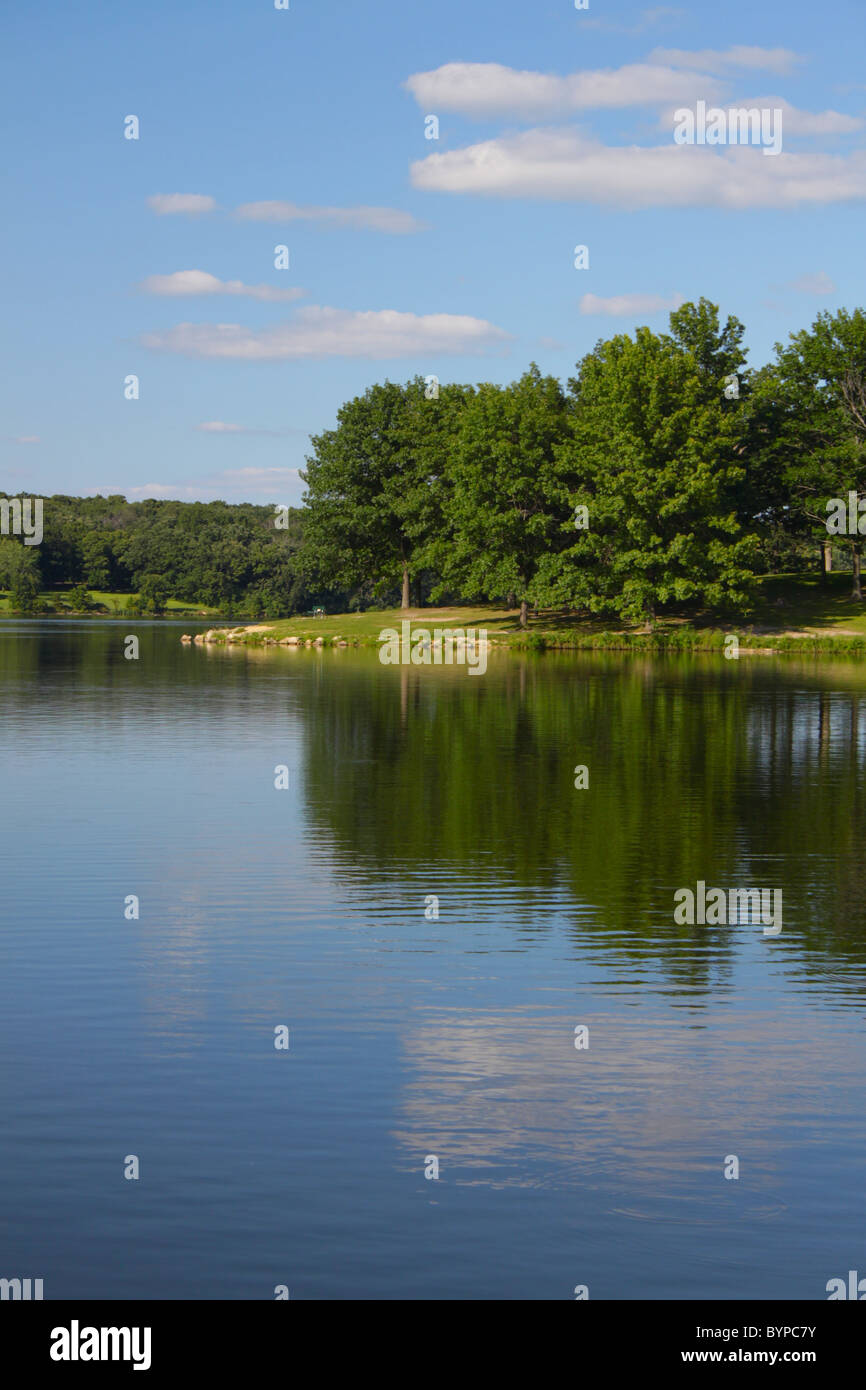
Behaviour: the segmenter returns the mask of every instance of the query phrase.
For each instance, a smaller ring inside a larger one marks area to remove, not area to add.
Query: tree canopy
[[[860,553],[866,526],[866,314],[860,309],[821,313],[756,371],[747,367],[743,323],[704,298],[673,310],[665,334],[642,327],[597,343],[565,385],[533,364],[511,384],[441,384],[432,377],[374,384],[340,408],[333,427],[312,438],[302,506],[285,510],[263,505],[55,496],[45,500],[43,541],[32,548],[14,533],[0,538],[0,582],[18,609],[33,609],[40,587],[127,592],[154,613],[171,597],[241,616],[279,617],[321,606],[335,611],[381,606],[487,600],[519,607],[523,624],[531,608],[556,607],[652,623],[661,612],[682,605],[748,614],[755,578],[773,564],[826,569],[833,552],[851,562],[853,598],[861,598]]]

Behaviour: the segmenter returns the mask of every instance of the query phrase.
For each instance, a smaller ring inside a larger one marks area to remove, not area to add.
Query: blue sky
[[[4,153],[1,487],[7,491],[298,502],[310,434],[332,426],[339,404],[378,380],[435,374],[442,380],[511,381],[532,361],[565,380],[597,340],[645,323],[661,332],[673,303],[706,295],[745,322],[752,366],[821,310],[863,304],[863,207],[866,196],[866,97],[863,0],[733,0],[732,4],[655,7],[605,0],[528,3],[291,0],[288,12],[265,0],[157,0],[127,5],[92,3],[8,7],[0,22]],[[719,107],[757,104],[783,109],[783,153],[767,157],[760,148],[675,146],[673,111],[702,100]],[[573,268],[576,244],[589,246],[589,270]],[[139,400],[124,399],[124,379],[139,376]],[[139,117],[139,140],[123,137],[128,115]],[[289,246],[290,267],[275,269],[277,245]],[[428,115],[439,117],[439,139],[424,138]]]

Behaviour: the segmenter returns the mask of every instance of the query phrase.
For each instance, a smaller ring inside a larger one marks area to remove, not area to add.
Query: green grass
[[[76,612],[73,616],[107,616],[124,614],[126,601],[134,596],[124,593],[90,590],[89,596],[92,607],[86,613]],[[40,591],[40,598],[45,604],[48,615],[72,616],[73,612],[68,602],[68,588]],[[166,605],[167,615],[215,618],[218,611],[214,608],[169,598]],[[8,591],[0,591],[0,612],[9,614],[13,613]]]
[[[764,580],[755,612],[749,619],[756,627],[771,632],[797,630],[816,634],[851,633],[866,637],[866,603],[858,603],[851,598],[851,574],[843,572],[830,574],[823,585],[817,576],[769,576]]]
[[[485,628],[492,643],[526,649],[559,648],[589,648],[639,650],[689,650],[722,648],[725,634],[736,633],[745,648],[801,651],[827,649],[837,652],[866,650],[866,603],[857,603],[850,598],[851,574],[843,572],[831,574],[823,585],[817,575],[773,575],[761,580],[753,613],[735,620],[718,613],[672,612],[662,617],[651,633],[641,624],[624,624],[617,620],[558,612],[544,612],[531,616],[528,630],[520,631],[518,611],[495,605],[480,605],[402,610],[392,609],[251,623],[245,642],[258,645],[294,636],[302,640],[341,639],[353,645],[376,646],[382,628],[399,628],[402,620],[409,617],[413,628]],[[237,625],[217,616],[216,610],[171,599],[167,605],[168,616],[208,617],[226,631]],[[124,613],[127,594],[91,591],[92,617]],[[53,590],[40,595],[57,615],[70,615],[65,590]],[[8,594],[0,593],[0,612],[11,613]]]
[[[329,641],[341,636],[345,641],[376,645],[382,628],[395,627],[400,633],[400,622],[407,617],[411,620],[413,629],[443,627],[460,628],[484,626],[491,636],[514,625],[514,615],[502,607],[476,605],[463,607],[412,609],[405,612],[399,609],[381,610],[325,616],[321,619],[302,616],[276,621],[262,620],[254,625],[268,630],[250,634],[252,639],[272,638],[278,641],[289,636],[313,639],[321,637]]]
[[[735,620],[717,613],[673,612],[662,617],[651,632],[642,624],[625,624],[613,619],[549,611],[532,616],[527,631],[520,631],[518,611],[490,605],[401,610],[394,609],[256,622],[241,641],[257,645],[294,636],[304,641],[319,638],[330,644],[339,638],[353,645],[377,645],[382,628],[400,628],[401,621],[408,617],[413,628],[484,628],[493,644],[524,649],[562,648],[628,650],[721,650],[727,634],[737,634],[741,646],[751,650],[866,652],[866,605],[850,598],[851,575],[843,572],[830,575],[825,586],[814,576],[776,575],[762,579],[753,613]]]
[[[167,599],[166,604],[166,613],[191,616],[212,617],[216,615],[219,610],[199,604],[194,604],[174,599]],[[125,602],[131,595],[98,591],[90,591],[90,598],[92,602],[104,608],[110,612],[125,612]],[[54,597],[63,597],[58,594]]]

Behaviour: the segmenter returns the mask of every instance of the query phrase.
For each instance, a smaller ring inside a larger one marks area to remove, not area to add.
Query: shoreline
[[[866,638],[853,633],[828,634],[745,632],[728,629],[715,629],[698,632],[684,627],[648,632],[629,633],[604,630],[598,633],[573,635],[551,630],[525,633],[487,632],[484,640],[488,650],[524,653],[591,651],[648,654],[716,654],[730,660],[740,656],[789,655],[866,656]],[[279,636],[277,624],[259,624],[213,627],[204,632],[182,634],[182,645],[248,647],[290,650],[380,649],[383,640],[378,635],[325,631],[307,626],[297,632]],[[414,630],[433,631],[442,620],[414,621]],[[453,625],[455,633],[473,631],[473,625]]]

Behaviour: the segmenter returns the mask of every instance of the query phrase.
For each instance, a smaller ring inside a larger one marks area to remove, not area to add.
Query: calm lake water
[[[865,1269],[863,1156],[866,1149],[866,902],[866,665],[825,660],[491,655],[488,672],[383,667],[369,651],[249,651],[180,646],[183,624],[39,621],[0,624],[3,895],[0,940],[0,1277],[43,1277],[45,1298],[272,1299],[279,1284],[295,1299],[571,1299],[578,1284],[594,1299],[825,1298],[827,1280]],[[785,921],[774,938],[758,924],[677,925],[673,893],[700,880],[709,886],[782,888]],[[123,658],[127,631],[141,636],[140,660]],[[139,1158],[139,1180],[123,1177],[128,1155]],[[128,895],[140,898],[139,919],[124,917]],[[288,790],[274,788],[276,766],[288,767]],[[589,788],[575,788],[575,766],[588,767]],[[274,1048],[279,1026],[289,1028],[289,1050]],[[728,1156],[739,1159],[739,1179],[725,1179]]]

